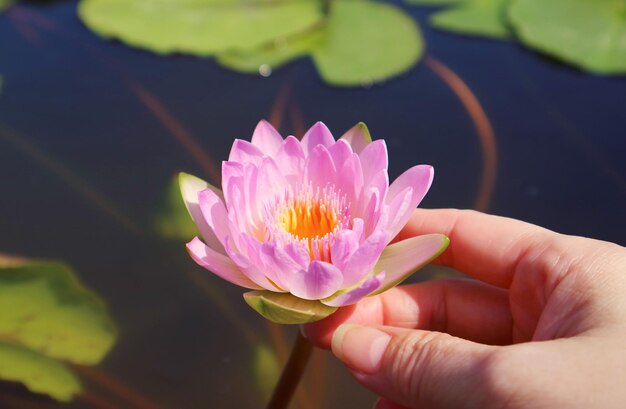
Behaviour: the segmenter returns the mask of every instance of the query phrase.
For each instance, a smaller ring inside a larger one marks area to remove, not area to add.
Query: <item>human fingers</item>
[[[329,348],[332,336],[336,328],[343,323],[356,323],[371,326],[388,326],[444,332],[466,339],[487,344],[506,344],[511,342],[512,320],[508,300],[508,291],[475,280],[461,279],[436,280],[393,288],[377,296],[366,298],[354,306],[343,308],[324,320],[303,326],[304,333],[313,343],[322,348]]]
[[[489,364],[489,358],[498,347],[482,345],[441,333],[435,332],[388,327],[367,327],[354,324],[346,324],[338,328],[333,337],[332,344],[333,353],[351,370],[352,374],[359,383],[388,400],[407,407],[424,409],[431,408],[488,407],[489,393],[484,386]]]
[[[556,233],[535,225],[503,217],[489,215],[469,210],[445,209],[416,209],[408,223],[398,236],[398,240],[423,234],[440,233],[447,235],[450,239],[450,247],[434,262],[452,267],[478,279],[503,288],[508,288],[513,278],[515,267],[519,260],[554,237]]]
[[[389,400],[381,397],[375,403],[373,407],[373,409],[407,409],[406,407]]]

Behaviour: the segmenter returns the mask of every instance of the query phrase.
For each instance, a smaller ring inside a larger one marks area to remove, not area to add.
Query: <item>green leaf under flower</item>
[[[269,320],[281,324],[302,324],[317,321],[326,317],[335,312],[338,308],[327,306],[316,300],[306,300],[298,298],[288,293],[279,293],[268,291],[251,291],[244,294],[244,298],[247,304],[264,317]]]
[[[74,396],[81,391],[82,387],[78,378],[74,373],[61,363],[40,353],[18,345],[0,341],[0,379],[22,383],[33,392],[46,394],[59,401],[68,402]]]
[[[626,74],[626,0],[517,0],[512,2],[509,11],[509,18],[516,34],[523,44],[586,70],[601,74]]]

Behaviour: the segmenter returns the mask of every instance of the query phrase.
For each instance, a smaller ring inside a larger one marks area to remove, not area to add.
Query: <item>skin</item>
[[[318,347],[329,348],[346,365],[357,381],[380,396],[374,407],[378,409],[389,408],[441,409],[452,408],[623,408],[626,401],[626,248],[612,243],[559,234],[521,221],[464,210],[428,210],[418,209],[398,239],[429,233],[444,233],[450,238],[450,247],[434,262],[460,271],[475,279],[445,279],[398,287],[340,310],[326,319],[303,327],[304,334]]]

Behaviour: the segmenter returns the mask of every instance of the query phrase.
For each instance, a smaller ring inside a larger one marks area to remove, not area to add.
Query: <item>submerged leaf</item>
[[[340,1],[332,3],[327,28],[327,35],[324,41],[312,50],[312,57],[321,76],[327,83],[340,86],[361,86],[388,79],[409,70],[419,59],[423,52],[424,46],[421,34],[414,20],[400,9],[389,4],[366,1]]]
[[[75,395],[81,391],[81,385],[77,377],[67,368],[62,364],[42,354],[17,345],[0,341],[0,379],[23,383],[30,391],[46,394],[57,400],[67,402]]]
[[[273,391],[279,378],[281,371],[281,367],[275,353],[266,344],[259,344],[254,348],[253,365],[253,373],[256,384],[264,400],[269,397]]]
[[[586,70],[601,74],[626,74],[626,0],[515,0],[511,5],[509,12],[510,21],[518,37],[523,44]]]
[[[0,263],[0,339],[4,339],[42,353],[50,357],[67,360],[79,364],[95,364],[99,362],[115,342],[117,331],[107,312],[104,304],[97,295],[86,289],[80,284],[71,270],[61,263],[4,259]]]
[[[335,307],[330,307],[323,304],[317,300],[304,300],[287,293],[279,293],[268,291],[251,291],[244,294],[245,301],[256,311],[268,320],[281,324],[302,324],[317,321],[328,316],[338,309]]]
[[[321,18],[321,11],[317,2],[310,0],[279,1],[269,0],[156,0],[151,1],[139,0],[81,0],[78,10],[79,16],[88,27],[101,36],[119,40],[127,44],[162,54],[178,52],[204,56],[228,50],[255,48],[274,40],[300,32],[317,23]]]
[[[452,7],[431,16],[430,21],[431,25],[437,28],[464,34],[474,35],[498,38],[508,38],[510,34],[506,19],[506,8],[511,0],[465,0],[457,6]]]

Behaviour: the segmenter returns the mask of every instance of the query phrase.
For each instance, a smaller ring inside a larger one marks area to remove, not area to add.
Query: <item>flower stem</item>
[[[297,337],[288,360],[266,409],[285,409],[287,408],[298,385],[311,355],[313,346],[298,330]]]

